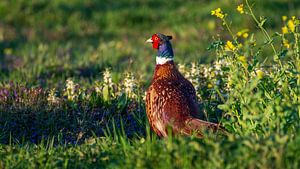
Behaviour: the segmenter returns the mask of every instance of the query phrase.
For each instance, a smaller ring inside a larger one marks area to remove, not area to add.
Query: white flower
[[[199,65],[193,62],[191,66],[191,67],[190,71],[189,76],[188,78],[193,85],[196,91],[198,97],[200,97],[199,93],[198,92],[200,89],[201,88],[200,83],[200,72]]]
[[[54,87],[53,89],[50,90],[50,93],[49,93],[47,98],[48,104],[58,104],[59,103],[59,99],[56,95],[56,91]]]
[[[80,93],[79,90],[77,93],[76,90],[76,86],[79,86],[73,82],[72,79],[71,80],[70,78],[66,80],[66,86],[64,95],[68,97],[66,98],[71,101],[75,101],[78,97]]]
[[[137,85],[136,80],[132,73],[127,73],[123,83],[124,87],[125,94],[130,98],[136,98],[137,96],[136,92],[137,90]]]
[[[233,80],[231,75],[229,74],[228,74],[226,86],[226,90],[230,91],[228,90],[230,90],[233,83]]]
[[[219,71],[221,70],[222,66],[222,60],[219,60],[215,62],[214,65],[215,69]]]
[[[207,68],[208,67],[204,67],[203,73],[205,78],[208,78],[210,75],[210,73],[212,69],[211,67]]]
[[[102,91],[100,86],[95,86],[95,90],[97,94],[100,94]]]
[[[112,87],[113,86],[112,77],[110,72],[109,69],[106,69],[103,74],[103,77],[104,83],[110,87]]]
[[[193,62],[192,65],[191,70],[191,74],[192,76],[196,76],[199,75],[199,71],[198,66],[197,64]]]
[[[214,67],[215,71],[214,71],[216,75],[221,75],[221,76],[225,73],[222,71],[222,67],[230,66],[228,65],[231,64],[224,59],[221,59],[214,62]]]
[[[178,69],[180,73],[182,73],[186,78],[186,72],[185,65],[183,64],[178,64]]]

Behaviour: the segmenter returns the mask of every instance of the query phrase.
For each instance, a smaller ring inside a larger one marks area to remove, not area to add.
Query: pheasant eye
[[[153,39],[157,41],[158,39],[158,37],[156,37]]]

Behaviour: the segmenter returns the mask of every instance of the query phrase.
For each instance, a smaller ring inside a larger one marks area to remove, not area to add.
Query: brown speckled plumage
[[[202,131],[209,129],[215,131],[219,129],[219,124],[212,123],[195,118],[195,115],[199,114],[197,103],[197,99],[195,90],[192,84],[188,80],[183,77],[176,67],[173,61],[169,61],[164,64],[157,64],[155,70],[152,82],[147,92],[146,99],[146,110],[148,119],[152,129],[158,136],[163,137],[167,137],[170,131],[174,134],[179,133],[177,134],[190,135],[194,134],[198,137],[203,137]]]

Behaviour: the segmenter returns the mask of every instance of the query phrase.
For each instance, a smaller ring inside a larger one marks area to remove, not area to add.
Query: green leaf
[[[216,41],[212,42],[208,48],[207,49],[207,50],[218,49],[219,47],[224,45],[224,42],[222,41]]]
[[[126,108],[127,104],[127,99],[125,95],[121,95],[123,96],[119,97],[117,107],[120,111],[122,111]]]
[[[105,85],[103,88],[103,100],[105,101],[109,101],[110,99],[109,86]]]
[[[266,18],[262,17],[260,17],[260,21],[259,26],[262,27],[263,27],[264,23],[268,20]]]
[[[218,108],[225,111],[228,110],[229,110],[229,106],[225,104],[221,104],[223,105],[218,105]]]

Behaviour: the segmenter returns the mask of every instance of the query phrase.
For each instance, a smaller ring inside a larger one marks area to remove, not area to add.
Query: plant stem
[[[236,38],[233,34],[230,28],[225,19],[222,19],[224,24],[226,27],[228,31],[232,37],[235,43],[238,44],[236,40]]]
[[[296,51],[295,50],[296,60],[299,60],[300,59],[299,54],[300,56],[299,45],[299,34],[297,30],[299,29],[296,27],[294,35],[295,41],[295,46],[294,47]]]
[[[258,20],[254,14],[252,8],[249,4],[248,0],[245,0],[251,16],[256,23],[257,25],[263,33],[266,39],[270,45],[276,57],[277,55],[278,57],[278,54],[272,41],[272,39],[266,30],[263,26]],[[279,57],[278,61],[281,67],[282,67],[282,64]]]

